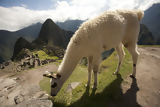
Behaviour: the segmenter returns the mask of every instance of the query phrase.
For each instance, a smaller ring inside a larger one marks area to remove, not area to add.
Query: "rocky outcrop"
[[[2,62],[4,63],[0,64],[0,69],[4,71],[4,72],[8,71],[6,72],[20,72],[25,70],[29,70],[31,68],[35,68],[39,66],[55,62],[57,61],[54,59],[48,59],[40,60],[39,56],[37,55],[39,54],[34,54],[27,49],[25,49],[23,50],[25,54],[18,55],[21,57],[20,61],[16,61],[16,62],[9,60],[11,61]]]
[[[10,69],[10,70],[15,70],[13,68],[14,67],[15,63],[10,60],[9,61],[4,62],[0,64],[0,69],[5,69],[5,68],[9,68],[9,69],[6,70],[9,70]],[[11,65],[13,65],[12,68]],[[11,68],[11,69],[10,68]]]
[[[21,83],[23,81],[24,81],[23,79],[21,80],[22,79],[17,77],[13,78],[6,78],[2,77],[1,79],[0,77],[0,106],[3,107],[7,107],[5,106],[10,107],[52,107],[53,105],[51,101],[49,100],[48,99],[48,95],[46,95],[46,93],[42,91],[37,87],[30,86],[31,90],[26,90],[24,85],[23,87]]]
[[[44,99],[31,99],[33,100],[26,101],[15,106],[16,107],[53,107],[53,105],[52,101]],[[13,107],[14,107],[14,106],[13,105]]]
[[[25,56],[23,59],[21,59],[20,63],[17,67],[17,71],[19,72],[23,70],[27,70],[27,69],[36,67],[41,65],[41,62],[39,58],[38,54],[33,55],[33,54]]]
[[[56,56],[61,59],[63,58],[65,51],[64,49],[56,46],[52,46],[54,47],[46,47],[47,52],[46,50],[45,52],[49,55],[54,56]]]

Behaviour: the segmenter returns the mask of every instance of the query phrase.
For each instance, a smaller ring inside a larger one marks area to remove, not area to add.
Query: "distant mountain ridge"
[[[66,30],[70,31],[75,32],[84,21],[85,20],[67,20],[64,22],[56,22],[57,25],[61,28],[65,30]]]
[[[34,40],[38,37],[42,24],[43,23],[38,23],[34,24],[25,28],[19,30],[14,33],[17,33],[19,35],[23,35],[24,38],[30,42]]]
[[[50,19],[47,19],[42,25],[40,32],[37,38],[31,43],[28,42],[28,41],[21,37],[17,40],[15,46],[14,45],[14,50],[12,59],[14,60],[17,59],[22,59],[18,57],[20,56],[18,56],[22,49],[26,48],[31,50],[35,49],[33,50],[45,50],[47,53],[56,54],[58,53],[61,54],[65,53],[63,51],[67,46],[71,37],[72,37],[73,33],[74,32],[64,30],[62,29],[57,25]]]
[[[144,18],[142,20],[142,24],[146,25],[152,33],[156,41],[157,41],[159,37],[160,40],[160,20],[159,22],[160,16],[160,3],[156,3],[158,4],[154,4],[144,12]]]
[[[5,59],[3,60],[8,60],[12,57],[13,53],[14,45],[16,41],[19,37],[23,37],[24,38],[28,41],[30,42],[34,40],[37,36],[38,38],[39,30],[40,29],[42,25],[41,23],[37,23],[22,29],[14,32],[4,30],[0,30],[0,54],[1,58]]]

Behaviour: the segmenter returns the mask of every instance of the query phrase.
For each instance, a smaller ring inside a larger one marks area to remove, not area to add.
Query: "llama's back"
[[[73,40],[77,43],[80,43],[86,45],[84,46],[89,45],[87,46],[91,45],[95,47],[102,46],[102,44],[105,44],[107,46],[112,47],[111,45],[121,41],[123,40],[121,39],[124,34],[125,26],[125,22],[124,18],[115,11],[112,12],[108,11],[110,12],[106,12],[99,16],[93,19],[87,21],[83,23],[75,34],[72,39],[75,39]]]
[[[102,51],[105,46],[105,48],[106,50],[111,48],[115,48],[119,43],[123,41],[125,43],[133,42],[137,41],[139,30],[139,19],[143,18],[141,12],[127,11],[122,11],[118,10],[120,11],[108,11],[97,17],[88,21],[84,22],[76,32],[72,38],[71,40],[74,45],[79,45],[84,48],[92,50],[98,50],[98,49]]]

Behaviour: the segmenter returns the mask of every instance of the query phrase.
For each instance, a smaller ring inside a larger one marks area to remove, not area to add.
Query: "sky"
[[[43,23],[47,18],[51,18],[54,22],[59,21],[63,22],[64,21],[70,19],[78,19],[83,20],[92,18],[98,15],[107,10],[124,9],[140,9],[145,10],[155,3],[160,3],[160,0],[0,0],[0,30],[4,30],[15,31],[23,28],[28,26],[32,24],[39,23],[37,22]]]

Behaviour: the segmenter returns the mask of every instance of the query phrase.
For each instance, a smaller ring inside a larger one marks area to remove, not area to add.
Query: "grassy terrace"
[[[54,107],[62,107],[66,106],[77,107],[106,107],[111,101],[114,102],[120,101],[121,98],[120,97],[122,94],[121,84],[126,77],[131,73],[132,69],[132,62],[131,57],[128,52],[128,51],[125,50],[126,54],[120,71],[120,75],[116,76],[117,75],[113,75],[113,73],[116,69],[118,63],[118,59],[117,54],[115,51],[107,60],[105,60],[101,63],[100,70],[98,77],[98,85],[97,90],[92,90],[92,88],[86,88],[85,85],[87,82],[87,74],[88,76],[87,68],[86,66],[78,65],[70,77],[63,86],[59,93],[58,94],[54,99],[54,102],[52,98],[51,99],[54,103]],[[40,87],[48,93],[50,93],[50,86],[49,79],[45,78],[40,82]],[[72,82],[80,82],[80,84],[77,88],[72,91],[72,94],[66,93],[66,89],[69,83],[71,83]],[[91,85],[92,86],[93,84],[93,79]]]

